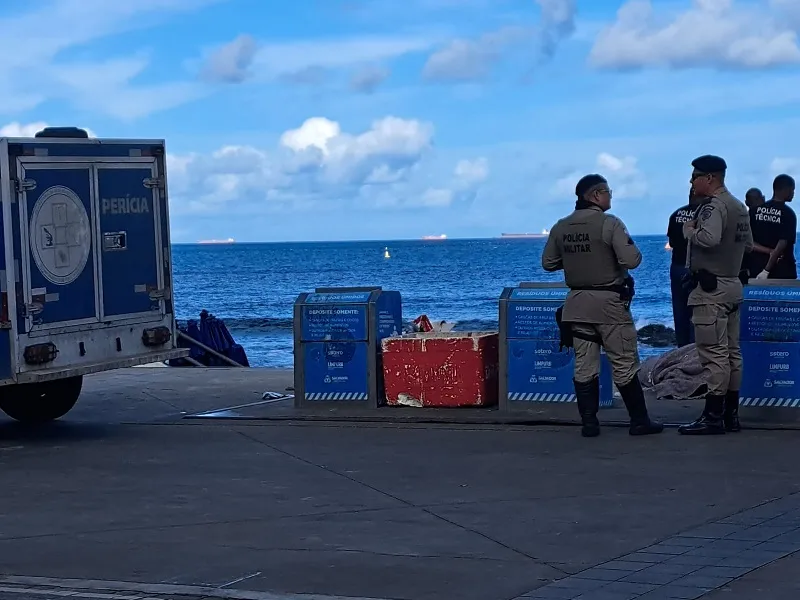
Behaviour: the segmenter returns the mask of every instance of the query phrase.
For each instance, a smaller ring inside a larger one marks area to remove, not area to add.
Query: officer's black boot
[[[619,387],[620,393],[628,411],[630,418],[630,424],[629,431],[630,435],[635,436],[657,434],[663,432],[663,424],[656,422],[650,420],[648,413],[643,390],[637,374],[627,385]]]
[[[582,423],[582,428],[581,433],[583,437],[597,437],[600,433],[600,427],[597,415],[599,408],[599,399],[600,393],[599,382],[599,378],[597,376],[588,382],[579,382],[573,379],[576,395],[578,408]]]
[[[729,390],[726,395],[724,404],[723,419],[724,428],[728,432],[741,432],[741,427],[738,415],[739,403],[739,391]]]
[[[686,435],[710,435],[725,434],[725,429],[723,419],[724,408],[726,397],[721,395],[707,394],[706,397],[704,410],[701,416],[693,422],[689,424],[680,426],[678,429],[679,433]]]

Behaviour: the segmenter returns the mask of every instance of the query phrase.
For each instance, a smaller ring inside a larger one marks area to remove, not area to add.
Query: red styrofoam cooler
[[[449,332],[445,333],[416,333],[382,339],[382,357],[385,389],[387,404],[396,406],[435,407],[493,406],[498,403],[499,335],[495,332]]]

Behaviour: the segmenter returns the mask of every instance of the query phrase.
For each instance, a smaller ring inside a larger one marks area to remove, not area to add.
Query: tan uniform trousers
[[[584,333],[598,336],[602,339],[606,354],[610,363],[614,382],[618,387],[628,384],[637,374],[639,370],[639,358],[637,340],[637,333],[633,323],[611,324],[572,323],[573,332]],[[588,382],[599,375],[601,350],[600,344],[575,337],[573,341],[575,353],[575,360],[574,379],[580,383]]]
[[[740,303],[728,303],[724,304],[703,304],[693,306],[692,320],[695,331],[695,341],[700,361],[704,369],[705,380],[710,394],[717,395],[725,395],[728,390],[739,391],[741,386],[743,365],[740,343]]]

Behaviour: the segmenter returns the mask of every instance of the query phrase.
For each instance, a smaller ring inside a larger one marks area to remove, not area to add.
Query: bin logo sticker
[[[346,327],[335,326],[331,328],[331,334],[326,336],[327,340],[324,346],[324,351],[327,362],[328,369],[344,368],[344,365],[352,360],[355,354],[355,343],[346,341],[329,341],[333,339],[340,340],[352,340],[353,336],[351,330]]]
[[[63,186],[52,186],[44,191],[39,197],[32,210],[29,233],[31,252],[34,262],[45,279],[57,285],[66,285],[76,280],[84,270],[91,250],[91,232],[89,216],[81,200],[74,191]]]

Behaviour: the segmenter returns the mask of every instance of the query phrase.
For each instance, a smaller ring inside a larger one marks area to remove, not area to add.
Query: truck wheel
[[[43,423],[58,419],[64,416],[74,407],[81,393],[83,376],[76,376],[68,378],[37,383],[13,385],[0,389],[0,409],[10,417],[24,423]]]

